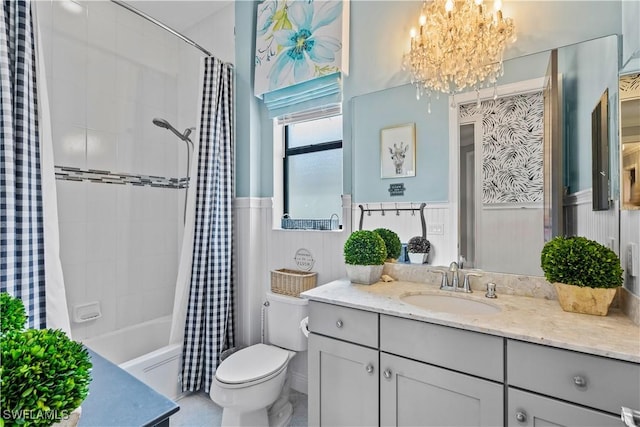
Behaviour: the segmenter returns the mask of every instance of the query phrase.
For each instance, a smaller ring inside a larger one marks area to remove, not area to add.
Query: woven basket
[[[317,273],[312,272],[301,271],[286,269],[271,270],[271,292],[298,297],[300,293],[306,291],[315,287],[317,282]]]

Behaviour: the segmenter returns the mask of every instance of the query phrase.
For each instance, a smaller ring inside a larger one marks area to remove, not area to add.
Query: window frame
[[[283,213],[288,215],[290,197],[289,194],[289,157],[294,156],[338,149],[343,149],[343,138],[339,140],[327,141],[315,144],[311,144],[299,147],[291,148],[289,146],[290,137],[289,132],[289,126],[297,123],[289,123],[284,125],[284,141],[283,164]],[[319,120],[333,116],[328,116],[326,117],[319,117],[312,120]]]

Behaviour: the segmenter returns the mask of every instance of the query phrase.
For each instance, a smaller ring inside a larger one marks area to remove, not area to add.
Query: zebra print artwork
[[[620,78],[619,89],[621,98],[635,96],[640,96],[640,73],[621,76]]]
[[[537,92],[484,101],[479,107],[474,103],[460,106],[460,119],[478,115],[482,115],[482,191],[484,204],[507,203],[539,203],[543,201],[543,117],[544,109],[542,92]]]

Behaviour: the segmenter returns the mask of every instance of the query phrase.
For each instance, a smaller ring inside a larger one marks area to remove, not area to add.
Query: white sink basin
[[[399,297],[403,302],[418,307],[432,311],[456,314],[469,314],[473,315],[484,314],[492,314],[500,312],[501,308],[494,305],[480,301],[465,298],[453,295],[448,295],[425,293],[418,293],[416,294],[407,294]]]

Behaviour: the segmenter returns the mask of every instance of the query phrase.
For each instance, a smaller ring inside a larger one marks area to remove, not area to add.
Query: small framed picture
[[[411,177],[415,176],[415,123],[410,123],[396,126],[388,127],[381,130],[381,178],[390,178]]]

